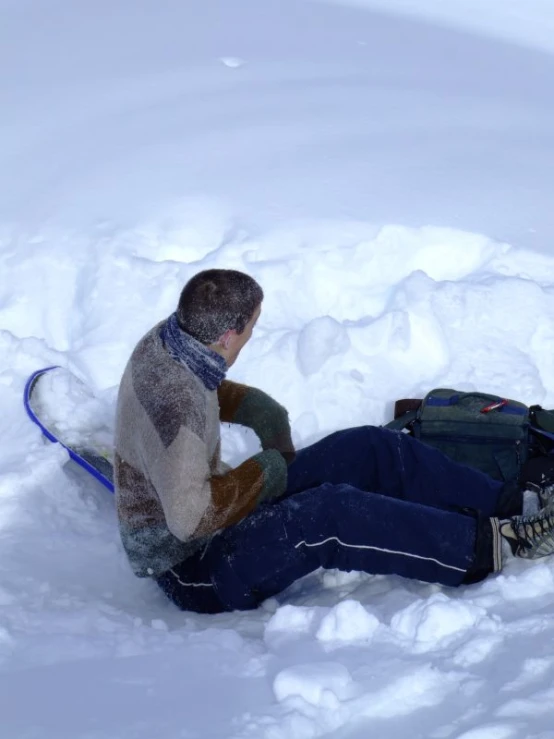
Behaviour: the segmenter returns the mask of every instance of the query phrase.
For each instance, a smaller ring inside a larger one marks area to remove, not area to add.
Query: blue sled
[[[70,458],[106,487],[110,492],[114,493],[113,472],[113,466],[109,460],[89,448],[77,449],[66,444],[44,425],[33,409],[32,400],[33,393],[41,377],[52,370],[58,369],[57,365],[35,371],[27,380],[24,392],[24,405],[29,418],[38,425],[42,432],[51,442],[60,444],[68,451]]]

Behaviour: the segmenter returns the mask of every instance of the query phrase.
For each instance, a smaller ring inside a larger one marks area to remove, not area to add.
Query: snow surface
[[[358,0],[357,6],[298,0],[206,0],[195,4],[166,0],[0,0],[0,646],[0,736],[4,739],[311,739],[317,737],[406,739],[552,739],[554,735],[554,561],[509,561],[502,573],[477,586],[452,590],[391,578],[322,571],[305,578],[255,612],[205,616],[178,612],[152,583],[133,578],[118,538],[113,498],[44,439],[22,412],[24,379],[36,368],[57,363],[77,373],[95,394],[70,415],[80,393],[67,387],[58,409],[71,423],[93,429],[111,423],[119,376],[137,338],[173,309],[182,284],[199,269],[215,266],[245,269],[263,284],[267,298],[254,337],[233,369],[232,378],[260,386],[289,407],[296,444],[306,444],[337,428],[388,420],[396,397],[414,397],[437,385],[485,389],[554,408],[554,211],[551,206],[554,165],[554,8],[549,0]],[[235,463],[258,448],[251,434],[225,429],[224,456]]]

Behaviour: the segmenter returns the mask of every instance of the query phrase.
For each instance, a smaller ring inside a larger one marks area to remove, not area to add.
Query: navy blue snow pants
[[[366,426],[339,431],[298,452],[289,468],[287,493],[277,500],[260,506],[242,521],[217,533],[207,547],[157,579],[167,596],[182,609],[206,613],[255,608],[265,599],[280,592],[297,579],[321,567],[378,574],[391,574],[452,586],[477,581],[499,567],[499,541],[492,517],[517,513],[519,491],[466,466],[457,464],[435,449],[425,445],[405,434],[376,427]]]

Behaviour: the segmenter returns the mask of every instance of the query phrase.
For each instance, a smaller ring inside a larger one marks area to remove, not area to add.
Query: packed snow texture
[[[450,590],[397,578],[318,570],[254,612],[204,616],[177,611],[152,582],[133,578],[119,540],[113,497],[44,438],[22,411],[25,379],[37,368],[58,363],[80,377],[90,392],[55,375],[48,379],[58,400],[49,409],[69,434],[110,433],[119,378],[134,344],[147,329],[174,310],[183,283],[201,268],[221,267],[245,270],[261,282],[266,295],[261,319],[230,376],[268,391],[289,409],[296,445],[303,446],[340,427],[388,421],[397,397],[417,397],[436,386],[479,389],[554,408],[554,273],[552,185],[554,166],[554,68],[552,3],[527,0],[472,2],[358,0],[356,5],[295,0],[205,0],[201,3],[88,0],[0,0],[0,275],[0,735],[9,739],[312,739],[317,737],[405,739],[554,739],[554,560],[507,562],[503,572],[476,586]],[[259,443],[247,430],[224,428],[224,457],[234,464],[256,451]]]

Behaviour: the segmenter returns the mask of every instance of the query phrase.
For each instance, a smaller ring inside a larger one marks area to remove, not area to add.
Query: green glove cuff
[[[269,449],[259,453],[252,458],[261,468],[263,473],[263,483],[262,488],[258,496],[258,502],[268,501],[277,498],[285,492],[287,485],[287,464],[281,453],[274,449]]]

